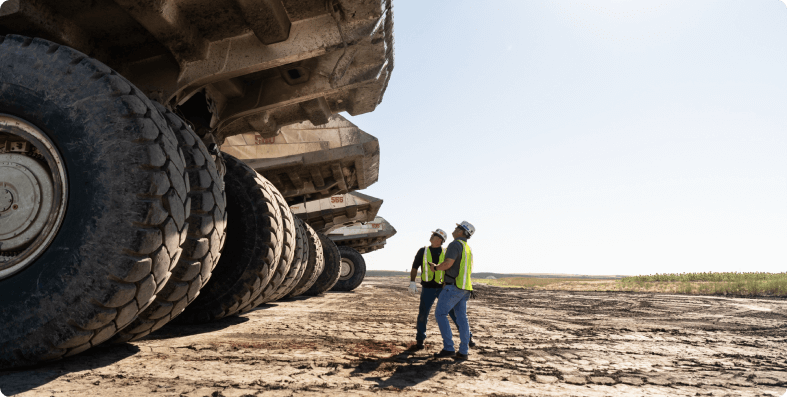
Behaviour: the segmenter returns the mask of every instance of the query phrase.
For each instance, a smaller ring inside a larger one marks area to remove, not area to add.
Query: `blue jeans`
[[[448,318],[448,314],[453,311],[455,314],[455,321],[460,337],[459,353],[464,354],[468,354],[468,346],[470,338],[470,333],[466,310],[467,301],[470,295],[470,291],[462,290],[453,285],[445,285],[440,293],[435,311],[435,315],[443,340],[443,350],[450,351],[455,351],[452,337],[453,337]]]
[[[437,299],[443,288],[422,288],[421,291],[419,309],[417,320],[417,329],[416,342],[423,342],[426,338],[426,332],[428,317],[435,300]],[[452,309],[449,313],[455,324],[457,323],[456,317],[454,312]]]

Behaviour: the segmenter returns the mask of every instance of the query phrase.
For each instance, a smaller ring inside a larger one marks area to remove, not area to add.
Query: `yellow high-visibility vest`
[[[434,272],[430,269],[429,262],[433,263],[429,246],[424,248],[423,263],[421,274],[421,279],[425,282],[434,281],[438,283],[443,283],[444,273],[446,272],[438,270]],[[439,260],[437,263],[438,265],[444,261],[446,252],[445,248],[441,248],[442,250]]]
[[[457,278],[455,279],[456,287],[463,290],[472,291],[472,284],[471,277],[473,262],[473,257],[471,249],[467,242],[461,240],[457,240],[463,245],[463,253]]]

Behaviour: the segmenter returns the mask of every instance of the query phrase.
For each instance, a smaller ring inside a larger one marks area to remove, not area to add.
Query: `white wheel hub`
[[[23,155],[6,153],[0,155],[0,249],[7,251],[19,248],[32,240],[42,231],[51,212],[53,187],[52,181],[47,170],[34,159]]]
[[[354,273],[354,264],[351,260],[344,258],[341,259],[340,276],[340,280],[346,280],[352,277]]]
[[[16,117],[0,114],[0,279],[7,277],[21,270],[30,264],[44,252],[56,235],[65,213],[67,190],[67,182],[63,162],[53,143],[43,132],[33,125]]]
[[[0,188],[0,212],[5,212],[10,209],[13,203],[13,196],[9,190],[4,188]]]

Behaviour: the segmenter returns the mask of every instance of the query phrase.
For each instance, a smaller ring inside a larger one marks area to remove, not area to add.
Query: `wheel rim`
[[[348,259],[342,257],[341,261],[340,276],[340,280],[345,280],[349,279],[353,276],[354,272],[354,263]]]
[[[51,140],[40,130],[31,123],[13,116],[0,114],[0,279],[6,278],[20,271],[35,261],[45,250],[56,235],[65,213],[67,194],[67,180],[62,158]]]

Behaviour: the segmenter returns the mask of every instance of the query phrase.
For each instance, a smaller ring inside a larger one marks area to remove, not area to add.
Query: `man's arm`
[[[412,267],[410,274],[410,280],[411,282],[415,281],[415,278],[417,274],[418,270],[421,265],[423,261],[423,254],[424,256],[423,248],[420,248],[415,257],[413,262]]]
[[[452,267],[453,263],[454,263],[455,259],[450,259],[446,258],[444,261],[436,266],[431,266],[431,267],[433,271],[438,270],[446,270]]]

